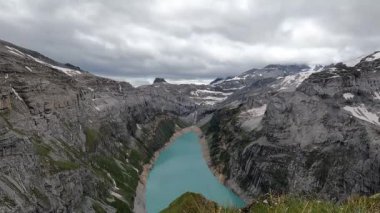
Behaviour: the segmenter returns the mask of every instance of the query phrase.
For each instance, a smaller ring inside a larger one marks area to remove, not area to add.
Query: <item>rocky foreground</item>
[[[380,138],[380,98],[379,53],[374,53],[351,65],[339,64],[327,66],[287,65],[270,65],[261,69],[253,69],[236,76],[217,79],[209,85],[173,85],[160,78],[152,84],[135,88],[128,83],[116,81],[96,76],[73,65],[59,63],[36,52],[2,41],[0,47],[0,212],[132,212],[134,208],[136,191],[143,168],[152,158],[155,152],[163,147],[175,131],[194,124],[200,125],[206,136],[212,168],[227,185],[233,186],[246,196],[252,198],[266,193],[310,195],[335,201],[343,200],[353,194],[370,195],[380,191],[380,169],[378,153]]]

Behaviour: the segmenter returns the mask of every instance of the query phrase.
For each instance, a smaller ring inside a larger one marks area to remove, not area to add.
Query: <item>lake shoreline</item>
[[[174,133],[171,137],[168,142],[164,144],[164,146],[155,152],[149,162],[143,166],[143,171],[139,176],[139,180],[138,185],[136,189],[136,196],[135,196],[133,212],[138,213],[146,213],[146,185],[149,173],[153,168],[154,164],[158,157],[160,153],[166,149],[168,147],[179,137],[184,134],[192,131],[197,132],[199,128],[195,126],[190,126],[192,127],[187,127],[179,130]]]
[[[201,129],[197,127],[197,131],[196,129],[195,131],[198,135],[200,139],[199,142],[201,146],[202,152],[203,157],[207,164],[210,170],[213,174],[218,180],[221,183],[236,194],[239,197],[247,204],[249,204],[252,200],[238,185],[235,181],[228,179],[226,179],[226,176],[221,173],[219,173],[212,163],[209,149],[206,138]]]
[[[149,173],[153,168],[155,162],[159,156],[159,154],[172,144],[176,139],[186,133],[191,132],[196,133],[199,138],[199,142],[201,146],[202,155],[208,167],[212,173],[217,179],[221,183],[236,194],[240,198],[248,204],[251,200],[238,185],[234,181],[230,180],[226,180],[226,177],[220,173],[213,167],[209,150],[205,136],[200,128],[196,126],[190,126],[176,131],[165,145],[154,153],[153,156],[148,163],[143,166],[143,172],[139,176],[139,180],[138,185],[136,189],[136,194],[134,202],[134,206],[133,211],[136,213],[146,213],[146,185]]]

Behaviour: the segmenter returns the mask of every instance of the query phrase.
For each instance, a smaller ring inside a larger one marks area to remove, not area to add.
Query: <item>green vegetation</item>
[[[157,127],[156,130],[154,134],[154,142],[159,144],[161,145],[167,142],[175,132],[175,122],[174,122],[171,120],[165,120],[167,119],[160,121],[158,125],[158,129]]]
[[[141,167],[140,163],[141,162],[143,158],[139,152],[133,149],[130,151],[129,158],[129,162],[134,166],[139,169],[141,169],[142,165]]]
[[[106,212],[103,208],[98,202],[94,202],[92,206],[92,207],[95,212],[96,213],[106,213]]]
[[[53,166],[53,172],[56,173],[63,171],[70,170],[74,170],[79,168],[79,164],[75,163],[76,162],[66,161],[51,161],[51,162]]]
[[[99,143],[99,136],[98,132],[93,129],[88,128],[85,130],[86,140],[86,150],[89,152],[95,152],[97,147]]]
[[[44,157],[48,157],[48,156],[52,149],[50,149],[52,148],[44,144],[40,143],[35,143],[34,145],[37,155]]]
[[[53,148],[47,144],[43,142],[41,138],[40,138],[36,136],[32,138],[33,143],[36,154],[40,157],[41,163],[46,166],[50,173],[53,174],[64,171],[77,169],[81,166],[79,164],[73,161],[68,161],[54,160],[50,155],[50,154],[53,150]]]
[[[131,209],[128,205],[128,204],[116,198],[115,199],[114,201],[109,203],[111,205],[117,209],[116,213],[132,213]]]
[[[186,193],[182,195],[169,205],[169,207],[160,212],[163,213],[195,213],[206,212],[211,213],[218,212],[219,208],[217,204],[215,202],[209,201],[199,194],[187,192],[188,193]]]
[[[0,205],[3,206],[7,206],[12,208],[16,206],[16,205],[15,201],[7,196],[4,196],[0,198]]]
[[[217,206],[214,202],[206,200],[202,195],[188,192],[184,194],[171,203],[168,208],[162,211],[164,213],[230,213],[246,212],[257,213],[305,213],[303,212],[318,213],[322,212],[331,213],[355,213],[359,212],[374,213],[380,212],[380,195],[375,195],[371,197],[353,197],[340,204],[336,204],[328,201],[313,199],[299,198],[291,196],[266,196],[258,199],[247,207],[242,209],[226,208]]]
[[[31,190],[33,195],[38,199],[48,205],[50,205],[50,201],[49,201],[48,197],[35,187],[34,186]]]
[[[124,201],[117,198],[113,197],[113,201],[107,202],[111,205],[118,209],[118,212],[129,212],[130,210],[129,204],[133,203],[135,192],[134,190],[137,186],[139,177],[137,171],[129,165],[110,157],[96,155],[92,157],[92,162],[94,163],[93,167],[98,175],[102,176],[105,179],[109,180],[110,184],[114,184],[113,181],[115,182],[117,188],[119,188],[114,190],[126,200]]]

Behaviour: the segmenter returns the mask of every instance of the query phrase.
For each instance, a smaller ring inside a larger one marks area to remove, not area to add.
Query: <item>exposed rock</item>
[[[163,78],[155,78],[154,82],[152,83],[167,83],[165,79]]]
[[[322,71],[314,73],[300,84],[295,91],[286,92],[268,93],[268,85],[262,84],[259,88],[251,88],[252,94],[251,101],[246,101],[233,108],[227,105],[216,112],[207,127],[207,133],[211,149],[211,154],[214,166],[231,181],[236,183],[252,196],[268,193],[286,193],[315,196],[333,200],[342,200],[354,194],[370,195],[380,191],[380,160],[378,155],[380,138],[380,104],[377,97],[380,86],[380,71],[377,64],[379,60],[368,61],[363,60],[353,68],[349,68],[340,64],[328,67]],[[267,104],[266,110],[261,120],[257,120],[255,116],[245,112],[254,109],[258,109]],[[255,119],[260,123],[252,122],[252,128],[247,128],[244,120]],[[344,94],[349,93],[351,98],[347,99]],[[254,93],[257,89],[261,93]],[[264,93],[269,95],[263,98]]]

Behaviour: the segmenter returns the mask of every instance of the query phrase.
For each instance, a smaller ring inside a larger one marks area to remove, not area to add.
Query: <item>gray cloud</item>
[[[350,59],[380,49],[380,28],[376,27],[380,16],[380,5],[374,0],[352,0],[318,1],[296,0],[289,1],[269,0],[193,0],[189,1],[167,0],[115,0],[111,1],[93,0],[64,0],[60,1],[38,0],[33,1],[23,0],[0,1],[0,38],[38,51],[59,61],[73,63],[97,74],[123,80],[135,79],[141,83],[159,76],[180,81],[187,79],[211,79],[217,76],[233,75],[254,67],[260,67],[270,63],[319,63],[326,64]]]

